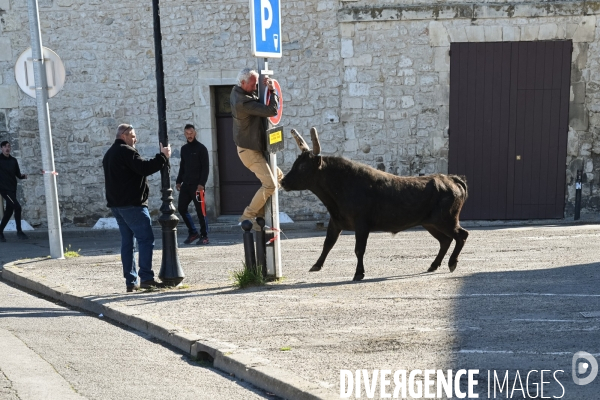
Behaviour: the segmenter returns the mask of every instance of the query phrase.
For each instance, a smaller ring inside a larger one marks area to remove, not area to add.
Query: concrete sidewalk
[[[351,282],[356,264],[353,234],[343,234],[329,256],[321,272],[308,273],[321,251],[324,231],[292,234],[282,241],[283,281],[241,291],[232,287],[229,273],[242,268],[243,248],[240,235],[212,240],[209,246],[180,247],[179,254],[186,277],[183,288],[125,293],[118,254],[98,255],[61,260],[42,259],[20,260],[4,265],[1,278],[75,306],[115,320],[157,337],[195,356],[213,358],[215,366],[282,397],[292,399],[340,399],[340,370],[396,370],[478,369],[480,398],[487,398],[487,371],[510,371],[511,389],[516,370],[524,377],[530,370],[562,371],[546,387],[544,395],[559,396],[562,384],[565,399],[596,399],[600,389],[600,377],[585,387],[573,384],[571,366],[573,354],[583,350],[600,358],[600,319],[592,313],[600,311],[600,271],[598,260],[599,225],[570,225],[564,222],[556,225],[477,227],[469,223],[471,234],[463,250],[457,270],[450,274],[445,264],[434,274],[424,274],[438,251],[438,243],[424,230],[413,230],[397,234],[371,233],[365,258],[366,279],[361,282]],[[161,253],[155,252],[155,271],[159,269]],[[365,383],[358,391],[365,398]],[[466,376],[459,386],[466,390]],[[393,393],[393,381],[387,392]]]

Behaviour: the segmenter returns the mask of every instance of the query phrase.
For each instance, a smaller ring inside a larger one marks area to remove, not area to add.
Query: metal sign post
[[[281,236],[279,216],[279,202],[278,195],[279,191],[277,186],[277,188],[269,200],[271,213],[272,225],[276,239],[273,243],[273,247],[267,247],[267,249],[272,249],[272,266],[271,270],[273,275],[277,278],[282,277],[281,248]],[[283,134],[283,128],[278,126],[267,130],[267,146],[269,153],[269,160],[270,168],[276,179],[277,177],[277,151],[281,151],[284,147]],[[269,271],[270,257],[267,256],[267,271]]]
[[[267,271],[271,270],[276,278],[282,278],[281,257],[281,237],[279,217],[279,210],[278,187],[269,200],[270,204],[272,224],[274,235],[278,237],[273,243],[273,247],[267,247]],[[271,169],[277,178],[277,157],[276,153],[271,153],[269,159]],[[268,267],[272,264],[271,268]]]
[[[63,246],[57,190],[57,174],[55,170],[48,104],[48,90],[45,61],[42,51],[42,44],[37,0],[28,0],[28,11],[31,42],[36,101],[38,114],[38,119],[44,177],[47,217],[50,251],[52,258],[64,258]]]
[[[282,277],[281,258],[281,249],[279,237],[280,230],[279,215],[278,190],[276,189],[272,196],[268,199],[265,205],[265,217],[266,225],[272,228],[273,232],[278,237],[271,245],[266,247],[266,253],[267,275],[278,278]],[[274,72],[269,70],[267,59],[258,58],[258,71],[260,72],[259,83],[259,100],[264,103],[265,86],[263,82],[265,74],[271,76]],[[277,180],[277,158],[275,150],[270,150],[268,158],[271,171]],[[269,120],[265,117],[264,126],[267,127],[271,126]],[[268,136],[266,138],[267,146],[270,142],[270,137],[268,131],[264,133]]]
[[[265,92],[264,75],[272,76],[274,72],[269,70],[267,57],[278,58],[282,57],[281,40],[281,21],[280,0],[250,0],[251,33],[252,43],[252,54],[257,57],[259,77],[258,85],[259,100],[264,103]],[[279,279],[282,275],[281,264],[280,229],[279,220],[278,190],[276,189],[274,193],[268,200],[265,206],[265,215],[266,225],[271,227],[277,237],[272,246],[267,246],[266,253],[267,275],[274,276]],[[277,180],[277,157],[274,148],[270,148],[269,163],[271,171]],[[264,125],[267,129],[271,127],[269,119],[265,118]],[[268,145],[271,139],[266,132]]]

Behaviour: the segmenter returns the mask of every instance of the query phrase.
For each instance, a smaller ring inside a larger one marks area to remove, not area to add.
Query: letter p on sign
[[[266,41],[266,31],[270,28],[272,24],[273,14],[271,4],[269,0],[261,0],[261,19],[262,41]]]

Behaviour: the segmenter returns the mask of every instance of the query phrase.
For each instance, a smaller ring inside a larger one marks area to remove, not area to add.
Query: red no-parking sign
[[[279,98],[279,102],[277,111],[277,115],[268,118],[271,123],[275,125],[279,124],[282,115],[283,103],[283,98],[281,88],[277,80],[272,79],[273,86]],[[265,104],[269,105],[270,99],[270,93],[267,86],[265,89],[265,94],[264,98],[265,100]]]

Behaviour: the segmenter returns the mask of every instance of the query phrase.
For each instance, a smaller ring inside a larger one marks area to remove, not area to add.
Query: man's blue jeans
[[[152,259],[154,244],[154,237],[151,224],[151,219],[147,207],[137,206],[129,206],[125,207],[113,207],[111,210],[117,221],[121,235],[121,256],[123,268],[123,273],[127,286],[131,286],[137,284],[138,273],[136,270],[136,264],[134,256],[134,235],[137,240],[139,249],[139,276],[141,281],[154,280],[154,274],[152,267]]]

